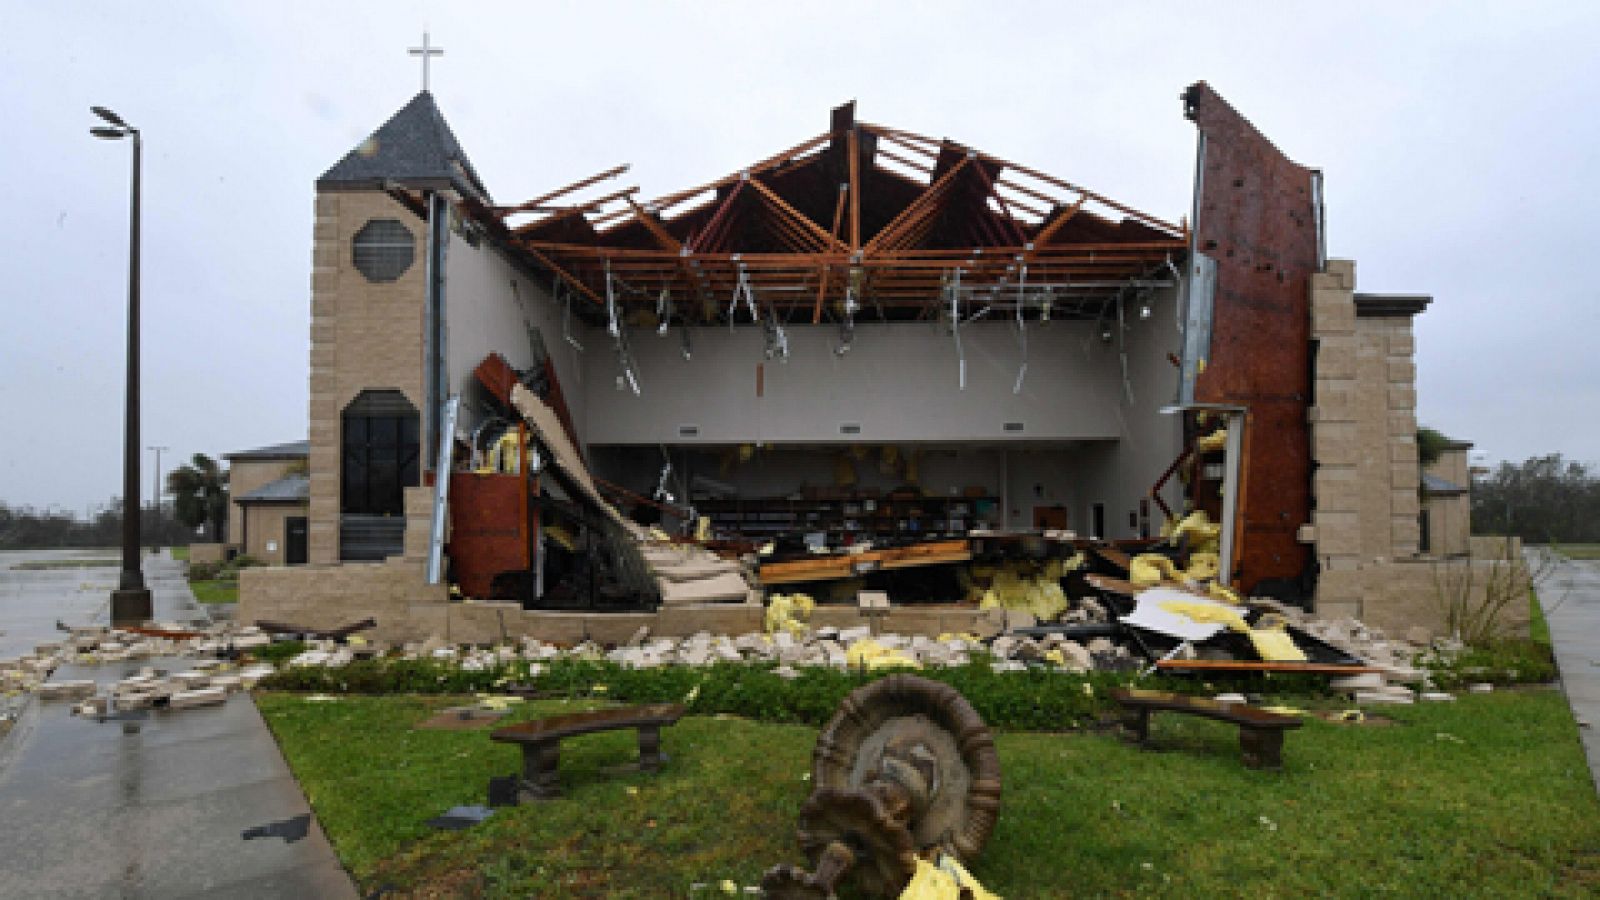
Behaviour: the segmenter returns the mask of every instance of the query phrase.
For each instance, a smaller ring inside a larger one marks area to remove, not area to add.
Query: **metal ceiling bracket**
[[[949,289],[951,329],[958,359],[958,389],[964,391],[966,386],[967,367],[960,332],[961,318],[959,306],[960,296],[960,284],[961,270],[957,269],[954,274],[954,280]]]
[[[1025,304],[1024,300],[1027,275],[1027,265],[1022,265],[1017,290],[1017,300],[1015,314],[1015,320],[1017,325],[1021,352],[1021,360],[1018,372],[1013,387],[1013,394],[1020,394],[1023,386],[1028,366],[1028,344],[1024,312]]]
[[[610,260],[605,260],[605,301],[608,320],[607,329],[608,334],[615,339],[620,339],[620,327],[614,289],[614,280],[611,270]]]
[[[571,331],[571,292],[565,289],[565,285],[558,277],[554,281],[554,291],[560,299],[562,310],[562,331],[564,340],[575,349],[580,352],[584,352],[584,347],[573,335]]]

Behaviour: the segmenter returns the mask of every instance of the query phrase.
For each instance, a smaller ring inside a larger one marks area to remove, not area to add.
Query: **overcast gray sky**
[[[1600,460],[1600,380],[1595,376],[1600,290],[1584,270],[1600,178],[1600,4],[1286,3],[513,3],[41,3],[0,0],[0,155],[9,189],[0,231],[7,276],[0,280],[0,502],[84,511],[120,492],[129,148],[89,137],[91,103],[109,106],[145,132],[144,443],[172,446],[164,462],[305,437],[312,181],[417,92],[420,67],[406,53],[427,26],[447,54],[433,64],[433,93],[496,199],[515,202],[626,160],[647,197],[711,179],[826,129],[829,108],[855,98],[861,119],[956,139],[1066,178],[1173,221],[1189,212],[1195,138],[1177,97],[1191,81],[1206,79],[1295,160],[1326,171],[1330,255],[1357,259],[1360,290],[1432,293],[1436,302],[1418,322],[1419,417],[1498,461],[1557,451],[1582,460]]]

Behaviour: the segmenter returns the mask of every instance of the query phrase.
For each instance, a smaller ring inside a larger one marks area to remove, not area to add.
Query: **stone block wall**
[[[1360,424],[1365,405],[1358,384],[1359,371],[1354,298],[1355,277],[1353,261],[1329,260],[1324,272],[1312,275],[1311,293],[1312,337],[1316,345],[1314,359],[1313,404],[1310,410],[1312,455],[1314,460],[1312,529],[1308,530],[1320,569],[1315,605],[1321,614],[1359,616],[1363,591],[1361,565],[1364,545],[1363,502],[1367,494],[1363,481]]]
[[[1331,259],[1311,283],[1312,336],[1317,345],[1314,361],[1314,400],[1310,410],[1314,467],[1312,524],[1301,535],[1313,546],[1319,568],[1314,610],[1323,617],[1354,617],[1398,635],[1418,625],[1437,635],[1446,633],[1445,596],[1453,589],[1467,590],[1475,604],[1484,602],[1487,583],[1504,551],[1449,560],[1419,557],[1420,512],[1413,318],[1428,298],[1357,295],[1354,262]],[[1514,633],[1526,633],[1527,604],[1511,603],[1505,611],[1504,624]],[[1449,527],[1465,535],[1465,496],[1459,519]],[[1465,485],[1467,474],[1451,470]]]
[[[226,557],[226,545],[221,543],[191,543],[189,547],[189,563],[194,564],[198,563],[211,564],[217,564],[223,562]]]
[[[526,636],[569,645],[588,639],[618,645],[628,640],[642,625],[656,635],[682,637],[701,632],[734,635],[763,630],[765,610],[761,602],[692,604],[639,613],[526,611],[512,603],[452,603],[446,585],[426,585],[421,560],[391,559],[385,562],[245,569],[241,574],[239,622],[269,620],[316,628],[332,628],[371,616],[379,624],[366,635],[384,642],[421,641],[433,636],[455,643],[494,644]],[[989,614],[970,607],[922,605],[891,608],[886,615],[871,622],[880,631],[907,635],[984,632]],[[812,625],[845,628],[870,624],[854,604],[819,606],[812,615]]]
[[[378,628],[370,635],[381,640],[406,640],[442,631],[450,600],[446,585],[426,585],[422,563],[398,558],[379,563],[354,563],[244,569],[240,575],[240,603],[236,619],[244,623],[264,619],[317,628],[332,628],[370,616],[378,621]]]
[[[1413,557],[1417,552],[1419,511],[1412,323],[1411,316],[1358,316],[1354,261],[1329,260],[1323,272],[1313,275],[1311,283],[1312,336],[1317,345],[1314,360],[1314,401],[1311,408],[1314,508],[1309,536],[1321,571],[1315,602],[1323,615],[1366,616],[1374,590],[1373,572],[1383,569],[1390,560]]]
[[[311,340],[309,398],[310,460],[309,555],[312,565],[332,565],[339,561],[341,411],[364,389],[399,389],[420,412],[424,412],[425,297],[427,234],[426,223],[383,192],[321,192],[316,196],[311,285]],[[398,220],[413,234],[414,252],[411,266],[393,282],[369,282],[353,265],[352,238],[369,221],[378,217]]]

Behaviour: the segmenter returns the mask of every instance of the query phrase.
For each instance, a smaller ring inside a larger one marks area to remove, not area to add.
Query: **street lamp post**
[[[153,475],[153,489],[152,504],[156,533],[152,535],[151,554],[159,553],[160,536],[165,526],[162,510],[162,482],[161,477],[162,473],[161,460],[162,453],[172,448],[165,446],[152,446],[145,448],[155,452],[155,471]]]
[[[90,128],[94,136],[104,139],[132,138],[132,160],[128,308],[128,338],[126,388],[122,543],[122,567],[118,589],[111,592],[110,617],[112,626],[141,624],[151,618],[153,610],[151,594],[146,585],[140,565],[139,390],[140,184],[142,146],[140,133],[108,108],[96,106],[90,110],[110,126]]]

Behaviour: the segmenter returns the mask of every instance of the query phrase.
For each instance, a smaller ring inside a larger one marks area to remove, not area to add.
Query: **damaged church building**
[[[1177,578],[1229,599],[1256,597],[1389,628],[1437,627],[1433,559],[1421,553],[1413,320],[1429,297],[1357,292],[1355,263],[1327,257],[1323,174],[1291,161],[1203,81],[1182,94],[1182,111],[1198,129],[1193,198],[1173,198],[1188,215],[1160,219],[1072,181],[968,145],[858,120],[853,102],[833,110],[826,131],[723,178],[645,201],[619,166],[521,203],[494,200],[426,90],[317,180],[311,285],[307,564],[244,571],[240,616],[327,628],[371,616],[380,640],[623,642],[644,626],[661,635],[759,632],[772,595],[806,594],[813,624],[875,626],[905,634],[982,633],[1006,573],[1051,581],[1050,596],[1128,598],[1134,560],[1164,552]]]

